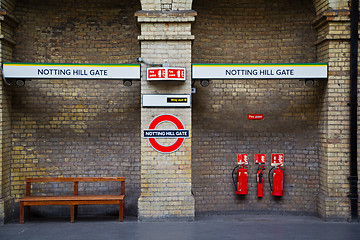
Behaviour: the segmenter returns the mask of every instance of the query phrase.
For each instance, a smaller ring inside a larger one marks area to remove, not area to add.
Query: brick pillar
[[[0,224],[5,223],[6,221],[11,219],[12,207],[11,184],[10,180],[11,176],[11,137],[12,139],[11,130],[11,88],[6,85],[0,76],[0,131],[1,135],[0,140]],[[8,0],[6,1],[0,0],[0,63],[12,61],[13,49],[15,45],[14,36],[14,31],[19,23],[16,17],[11,14],[14,10],[16,1],[12,0]]]
[[[349,182],[346,178],[350,175],[349,169],[350,153],[349,142],[349,108],[348,104],[350,100],[349,90],[350,76],[350,22],[349,11],[339,10],[340,11],[328,10],[319,15],[314,25],[318,32],[317,50],[319,62],[328,62],[329,66],[329,74],[328,81],[324,83],[324,92],[321,98],[321,110],[319,122],[319,146],[320,192],[318,198],[318,211],[321,217],[328,220],[344,220],[350,216],[350,200],[347,196],[349,192]]]
[[[138,216],[139,220],[163,220],[170,219],[193,220],[195,212],[194,205],[194,199],[191,193],[191,139],[187,138],[182,146],[178,151],[168,154],[159,153],[153,149],[149,143],[148,139],[141,139],[141,195],[138,201]],[[191,94],[191,45],[194,38],[191,34],[191,24],[195,19],[196,12],[192,11],[140,11],[135,14],[141,26],[141,34],[138,38],[141,44],[141,56],[147,63],[163,63],[166,59],[171,67],[186,67],[187,73],[185,82],[150,82],[146,81],[146,65],[142,63],[141,94]],[[141,108],[141,129],[143,130],[148,128],[151,121],[157,116],[165,114],[170,114],[179,118],[185,126],[191,133],[191,108]],[[166,124],[169,126],[158,126],[168,128],[173,124]],[[173,140],[163,145],[170,145]]]

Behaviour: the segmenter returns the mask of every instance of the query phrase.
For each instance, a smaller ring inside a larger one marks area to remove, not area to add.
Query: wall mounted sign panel
[[[326,63],[306,63],[300,64],[192,64],[192,78],[195,79],[302,79],[313,78],[311,79],[327,78],[328,74],[328,68]]]
[[[263,114],[248,114],[248,120],[263,120]]]
[[[186,79],[186,68],[163,67],[153,67],[151,68],[147,68],[147,80],[150,81],[162,81],[166,80],[177,81],[185,81]]]
[[[284,166],[284,154],[282,153],[279,153],[275,154],[271,154],[271,166]]]
[[[244,165],[242,164],[248,165],[249,161],[248,163],[248,154],[238,154],[238,164],[240,165]]]
[[[254,163],[257,164],[265,164],[265,154],[254,154]]]
[[[173,115],[167,114],[158,116],[150,122],[148,129],[143,129],[143,137],[148,139],[151,146],[157,151],[161,153],[171,153],[177,151],[182,145],[184,143],[185,139],[190,137],[190,130],[185,128],[184,124],[182,123],[180,119]],[[157,138],[175,138],[175,142],[169,145],[164,145],[158,142]],[[158,129],[156,128],[164,122],[171,123],[177,128],[175,129]]]
[[[142,96],[142,106],[145,107],[190,107],[191,103],[191,96],[189,95],[161,95],[151,94],[147,95],[145,94],[143,95]]]
[[[39,63],[3,63],[3,71],[5,78],[35,79],[135,79],[140,79],[140,64],[61,64]]]

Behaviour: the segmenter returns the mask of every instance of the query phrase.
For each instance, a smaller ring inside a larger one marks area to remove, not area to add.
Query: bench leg
[[[74,223],[74,218],[75,210],[75,206],[73,205],[70,206],[71,210],[71,223]]]
[[[78,217],[78,205],[74,205],[75,209],[74,207],[74,218],[77,219]]]
[[[24,202],[20,202],[20,224],[24,224]]]
[[[119,222],[123,222],[123,201],[120,201],[119,206]]]

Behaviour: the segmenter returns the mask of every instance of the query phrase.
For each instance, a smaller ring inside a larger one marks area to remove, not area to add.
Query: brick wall
[[[11,131],[11,90],[1,79],[0,88],[0,131],[1,135],[0,144],[1,147],[0,152],[0,225],[11,218],[12,203],[10,178],[11,172]],[[15,1],[11,0],[0,1],[1,8],[0,25],[1,34],[0,39],[0,58],[1,62],[11,61],[12,60],[14,41],[14,29],[18,24],[17,20],[13,16],[13,12],[15,4]]]
[[[193,95],[193,137],[192,141],[193,161],[193,190],[196,202],[196,213],[236,211],[240,210],[307,213],[316,214],[316,201],[319,188],[318,165],[318,125],[319,103],[324,90],[324,84],[318,82],[312,87],[306,87],[303,80],[274,80],[213,80],[208,88],[203,88],[196,82],[197,93]],[[199,13],[192,32],[194,36],[192,63],[218,62],[223,63],[273,63],[316,62],[316,49],[314,43],[316,39],[316,33],[310,25],[315,16],[315,11],[311,1],[244,1],[240,2],[232,0],[222,1],[204,1],[196,0],[192,8]],[[285,153],[285,192],[281,200],[271,197],[267,178],[271,153]],[[238,153],[248,153],[251,161],[248,171],[249,195],[245,197],[236,197],[230,173],[236,164]],[[253,163],[254,153],[266,153],[267,167],[265,177],[264,196],[261,200],[256,197],[256,167]],[[264,114],[264,121],[249,121],[246,114],[259,113]]]
[[[16,200],[24,195],[24,181],[26,177],[97,176],[126,176],[126,191],[125,214],[136,215],[140,184],[140,83],[135,81],[131,87],[124,87],[122,81],[116,80],[33,80],[26,83],[24,88],[13,89],[12,109],[12,195]],[[134,63],[140,52],[137,36],[139,32],[134,14],[140,7],[140,2],[126,2],[106,0],[102,1],[36,1],[19,1],[15,13],[21,22],[16,32],[16,44],[14,61],[24,62],[71,63]],[[99,189],[105,193],[119,190],[114,186],[104,185]],[[54,192],[63,191],[62,187],[52,186]],[[36,186],[34,192],[41,191]]]
[[[0,159],[0,181],[1,185],[0,194],[0,224],[9,219],[10,219],[12,206],[11,205],[11,200],[10,191],[11,185],[10,181],[11,169],[10,171],[11,163],[11,123],[10,116],[11,106],[10,102],[11,96],[11,92],[7,86],[1,81],[0,106],[1,104],[0,121],[1,134],[0,142],[1,146]]]
[[[165,216],[193,216],[193,201],[189,193],[189,177],[192,169],[192,186],[197,214],[231,211],[317,213],[326,218],[345,218],[349,215],[348,184],[348,155],[346,151],[348,130],[347,118],[340,114],[347,114],[348,68],[347,15],[328,16],[331,23],[321,23],[313,30],[312,25],[314,18],[331,9],[347,10],[347,1],[278,0],[274,1],[193,0],[193,8],[198,14],[190,32],[188,23],[194,20],[172,17],[173,24],[158,23],[165,19],[143,19],[143,23],[136,22],[134,13],[141,9],[139,1],[92,0],[88,1],[54,1],[36,0],[18,1],[14,12],[15,0],[0,1],[1,6],[21,20],[15,34],[12,29],[17,20],[8,16],[1,24],[1,61],[87,63],[130,63],[140,56],[139,39],[142,45],[141,52],[149,61],[161,61],[166,58],[173,63],[190,65],[188,51],[192,51],[192,63],[258,63],[329,62],[330,76],[328,81],[317,81],[313,87],[305,87],[303,80],[249,80],[213,81],[209,87],[203,88],[196,83],[197,93],[193,95],[193,105],[191,113],[186,110],[180,114],[192,132],[192,140],[183,146],[185,151],[191,146],[191,164],[187,153],[181,152],[170,158],[155,156],[145,139],[141,140],[140,132],[151,117],[160,112],[143,111],[144,121],[140,117],[140,82],[135,82],[131,88],[125,88],[120,81],[52,80],[32,80],[23,88],[2,88],[1,101],[2,160],[1,165],[0,218],[18,208],[11,203],[13,197],[17,201],[24,193],[24,181],[27,176],[125,176],[127,195],[125,206],[126,215],[136,215],[140,190],[143,194],[144,213],[154,217]],[[281,200],[271,197],[267,180],[270,156],[274,152],[285,153],[285,192]],[[235,195],[230,174],[236,163],[237,153],[250,154],[249,179],[249,195],[243,198]],[[256,168],[252,162],[254,153],[266,153],[267,163],[263,199],[256,199]],[[191,1],[156,1],[142,0],[142,10],[160,10],[171,3],[171,10],[190,10]],[[183,85],[144,85],[152,91],[165,93],[190,90],[188,82]],[[143,166],[142,189],[140,189],[141,141],[149,155],[144,157],[144,164],[157,164],[161,168],[148,170]],[[41,195],[41,188],[57,193],[67,191],[65,185],[35,186],[34,191]],[[86,186],[89,191],[115,192],[117,185]],[[169,175],[175,172],[181,174],[185,184],[177,186]],[[247,121],[248,113],[263,113],[263,121]],[[164,34],[163,29],[183,32],[175,36]],[[184,196],[172,198],[171,194],[181,188]],[[186,55],[170,58],[173,52],[185,51]],[[155,182],[154,189],[146,190],[149,179]],[[160,173],[168,180],[162,184],[161,179],[153,176]],[[163,51],[157,56],[152,53],[157,46]],[[339,168],[337,161],[340,157],[345,166]],[[160,189],[167,184],[173,188],[169,191]],[[45,208],[34,209],[40,216]],[[145,31],[140,33],[138,25],[143,25]],[[109,208],[108,212],[115,213],[116,209]],[[179,206],[188,200],[188,205]],[[151,30],[151,23],[155,28],[155,32]],[[195,38],[191,47],[192,34]]]
[[[351,1],[345,0],[315,0],[314,3],[317,15],[318,15],[324,12],[324,11],[333,10],[345,10],[349,9],[349,2]]]
[[[350,201],[348,197],[349,189],[349,182],[347,178],[350,174],[349,167],[350,163],[349,146],[349,109],[348,104],[350,100],[349,90],[350,78],[350,24],[349,11],[329,11],[316,21],[314,26],[318,29],[317,51],[320,61],[328,60],[329,66],[329,78],[321,102],[319,128],[319,145],[320,189],[318,203],[318,211],[320,215],[327,219],[344,219],[349,218],[350,212]],[[358,164],[360,163],[358,157]]]

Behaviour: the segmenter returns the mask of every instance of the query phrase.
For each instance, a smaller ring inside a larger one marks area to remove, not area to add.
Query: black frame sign
[[[176,107],[190,107],[191,105],[191,95],[185,94],[182,95],[178,94],[167,95],[165,94],[143,94],[142,97],[142,106],[145,107]]]

